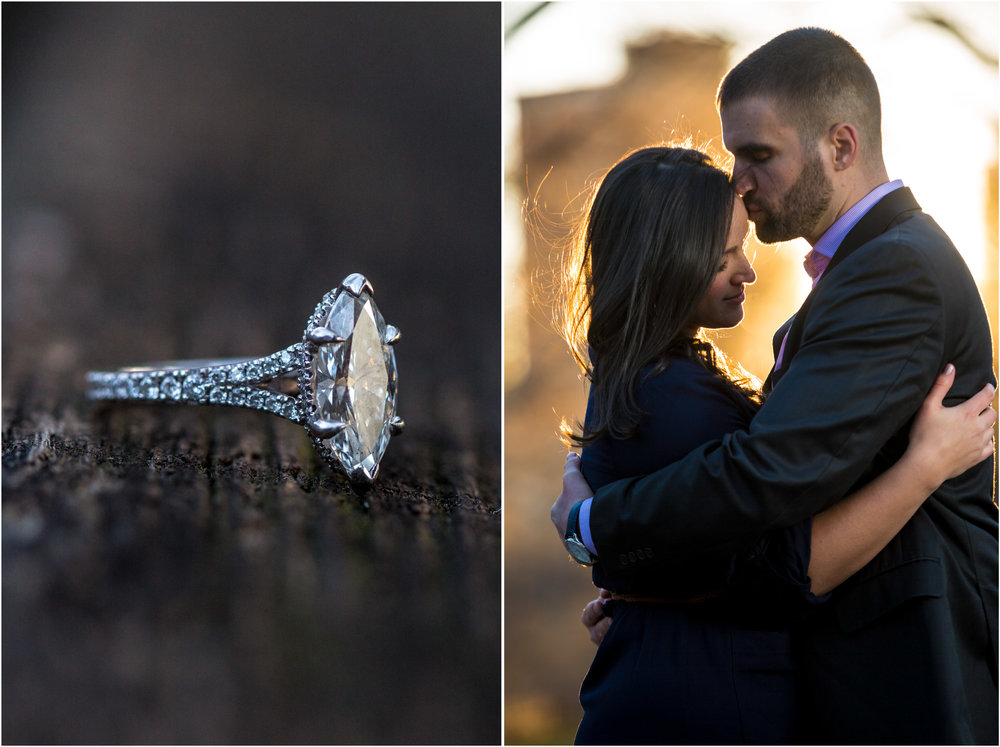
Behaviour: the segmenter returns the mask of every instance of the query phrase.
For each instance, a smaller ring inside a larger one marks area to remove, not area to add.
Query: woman
[[[984,433],[993,419],[973,417],[986,405],[970,400],[973,418],[964,409],[939,407],[954,375],[953,369],[936,384],[912,431],[910,447],[896,466],[833,508],[787,529],[771,532],[752,547],[734,548],[727,556],[706,555],[685,566],[648,566],[632,575],[613,575],[595,565],[594,584],[609,591],[604,610],[613,620],[580,691],[585,714],[576,737],[580,743],[789,743],[795,736],[794,669],[789,628],[833,588],[869,561],[895,534],[939,484],[985,458]],[[616,479],[653,472],[706,442],[747,426],[763,400],[754,380],[703,337],[702,329],[734,327],[742,321],[746,287],[757,278],[742,248],[748,229],[747,215],[726,174],[698,150],[658,147],[639,150],[612,167],[597,189],[566,272],[565,333],[576,358],[592,382],[583,431],[564,430],[569,442],[583,447],[582,472],[594,490]]]

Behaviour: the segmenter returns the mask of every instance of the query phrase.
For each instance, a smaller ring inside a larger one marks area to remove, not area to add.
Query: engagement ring
[[[386,322],[375,304],[371,282],[356,272],[323,297],[306,325],[302,341],[268,356],[250,359],[180,360],[124,368],[113,372],[89,372],[87,397],[93,400],[138,401],[239,406],[266,411],[303,425],[328,463],[345,471],[353,483],[370,484],[378,472],[379,463],[391,436],[403,432],[404,422],[396,413],[397,373],[393,347],[400,338],[400,330]]]

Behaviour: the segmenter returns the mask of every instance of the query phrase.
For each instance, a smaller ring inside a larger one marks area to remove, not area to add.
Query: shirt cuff
[[[593,497],[590,497],[582,502],[578,517],[579,532],[579,536],[582,542],[593,555],[599,555],[593,541],[590,529],[590,514]]]

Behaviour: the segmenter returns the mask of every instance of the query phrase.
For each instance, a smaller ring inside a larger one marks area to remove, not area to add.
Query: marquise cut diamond
[[[365,289],[356,295],[346,288],[341,288],[328,313],[319,320],[319,325],[333,333],[334,341],[318,345],[311,364],[312,403],[317,421],[346,424],[340,432],[321,441],[333,452],[350,475],[359,473],[369,480],[373,479],[389,440],[391,422],[396,412],[397,377],[394,350],[385,340],[387,326],[369,291]]]

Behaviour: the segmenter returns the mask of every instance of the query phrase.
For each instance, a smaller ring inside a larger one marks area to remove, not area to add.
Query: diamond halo
[[[306,424],[320,453],[329,461],[338,463],[356,483],[371,482],[376,476],[379,463],[391,436],[401,433],[404,423],[396,413],[397,374],[394,347],[400,338],[399,328],[386,323],[374,301],[374,291],[369,281],[361,274],[352,274],[323,298],[310,318],[304,334],[302,366],[299,383]]]

